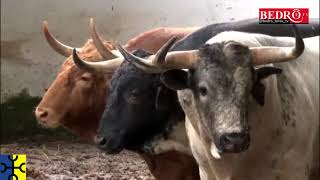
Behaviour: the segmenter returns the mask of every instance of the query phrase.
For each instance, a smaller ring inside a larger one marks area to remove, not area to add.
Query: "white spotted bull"
[[[238,32],[222,32],[211,39],[199,50],[167,52],[173,42],[168,42],[157,54],[146,59],[132,55],[118,45],[118,48],[125,58],[139,68],[148,73],[162,73],[161,80],[168,87],[178,91],[179,99],[181,105],[186,114],[186,128],[192,152],[198,163],[202,180],[228,180],[232,179],[249,180],[275,180],[282,179],[299,180],[308,179],[318,174],[319,134],[319,36],[302,39],[294,26],[295,38],[283,37],[275,37],[259,34],[254,34]]]

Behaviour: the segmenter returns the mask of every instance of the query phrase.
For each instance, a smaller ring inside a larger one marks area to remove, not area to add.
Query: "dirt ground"
[[[1,154],[27,154],[27,179],[29,180],[33,179],[40,180],[44,179],[79,180],[93,179],[102,180],[154,180],[153,176],[150,173],[146,164],[138,155],[131,152],[125,151],[117,155],[107,155],[93,145],[87,144],[78,140],[69,140],[42,138],[20,140],[11,144],[1,144]]]

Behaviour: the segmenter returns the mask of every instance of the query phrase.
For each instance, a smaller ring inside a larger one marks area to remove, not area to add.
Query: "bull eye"
[[[201,96],[206,96],[207,94],[207,88],[203,86],[200,86],[199,88],[199,92]]]
[[[129,102],[135,104],[139,103],[139,98],[140,100],[139,95],[139,90],[138,89],[134,89],[130,91],[130,94],[128,100]]]
[[[136,97],[139,95],[139,90],[137,89],[133,89],[131,92],[131,96]]]
[[[92,76],[88,74],[84,74],[79,78],[83,81],[90,81],[91,77]]]

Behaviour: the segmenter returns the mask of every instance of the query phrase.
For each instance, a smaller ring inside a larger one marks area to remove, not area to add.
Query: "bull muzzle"
[[[96,137],[95,135],[94,141],[97,146],[108,154],[116,154],[120,152],[124,149],[124,146],[122,142],[122,137],[118,136],[113,136],[105,137],[97,135]]]
[[[238,153],[244,151],[248,149],[250,144],[250,135],[248,131],[242,131],[238,133],[227,133],[220,136],[218,148],[222,153]]]

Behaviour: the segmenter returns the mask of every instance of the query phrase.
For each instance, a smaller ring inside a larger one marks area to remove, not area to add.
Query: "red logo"
[[[309,22],[309,9],[307,8],[259,8],[259,23],[262,24],[308,24]]]

